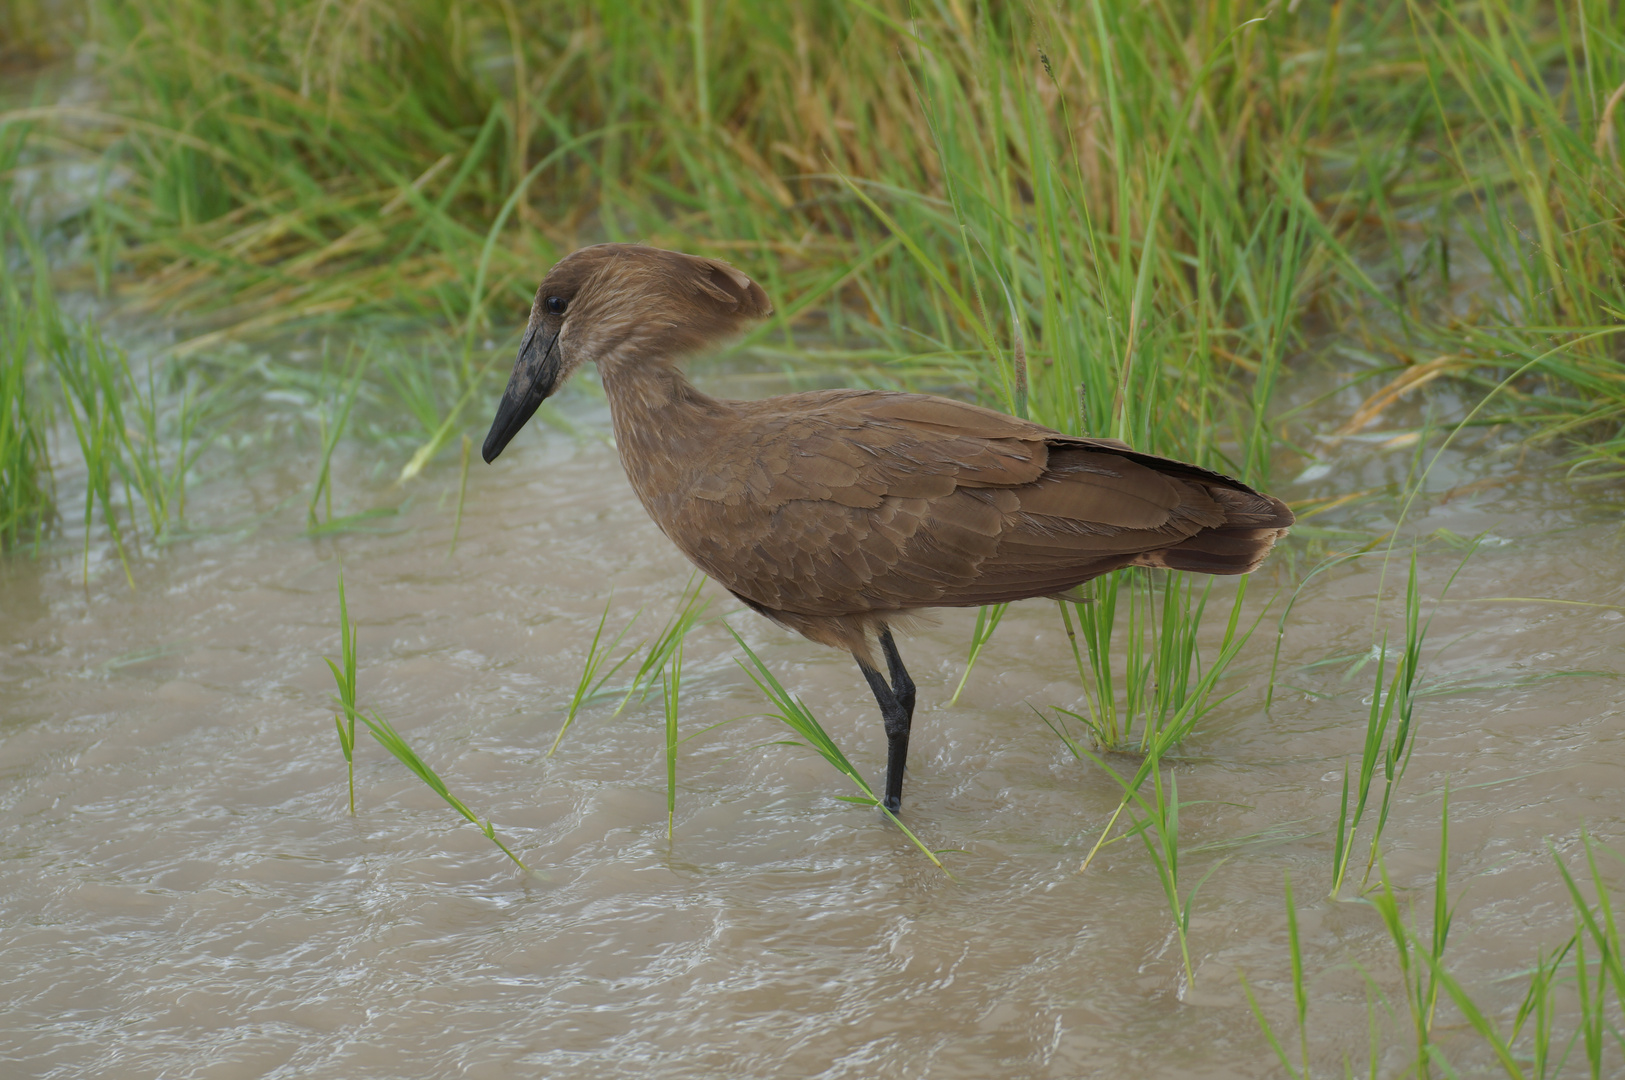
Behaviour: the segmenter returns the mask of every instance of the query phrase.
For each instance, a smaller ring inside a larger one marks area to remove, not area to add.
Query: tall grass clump
[[[1474,316],[1455,328],[1455,349],[1479,369],[1510,371],[1536,359],[1529,377],[1518,380],[1500,413],[1537,423],[1544,436],[1571,439],[1582,475],[1597,479],[1625,476],[1625,217],[1625,29],[1617,5],[1603,0],[1548,4],[1499,0],[1421,4],[1407,0],[1407,11],[1436,113],[1437,134],[1431,139],[1452,181],[1438,205],[1482,258],[1493,285],[1477,292]]]
[[[1056,709],[1056,716],[1080,723],[1094,745],[1105,751],[1150,754],[1180,742],[1224,699],[1215,695],[1215,686],[1250,637],[1256,623],[1242,624],[1247,581],[1239,582],[1217,649],[1202,650],[1198,635],[1213,586],[1211,578],[1199,585],[1189,574],[1132,569],[1114,572],[1087,585],[1090,594],[1080,599],[1060,601],[1060,611],[1080,679],[1088,699],[1088,712]]]
[[[781,312],[755,340],[887,366],[881,377],[947,382],[1060,429],[1111,435],[1263,482],[1284,435],[1271,414],[1278,386],[1313,335],[1344,332],[1391,356],[1402,389],[1436,377],[1488,383],[1547,351],[1496,412],[1584,442],[1590,476],[1612,476],[1620,416],[1621,226],[1622,33],[1610,0],[1284,5],[1263,0],[937,5],[800,0],[769,6],[705,0],[675,7],[652,0],[428,0],[337,8],[320,0],[290,0],[272,10],[190,0],[87,0],[83,35],[106,98],[13,111],[47,132],[54,153],[87,155],[110,180],[94,208],[99,266],[119,268],[127,305],[169,313],[183,328],[182,353],[305,321],[388,312],[432,319],[460,336],[462,377],[476,336],[519,319],[541,268],[566,249],[588,241],[641,239],[732,259],[762,280]],[[468,378],[407,467],[455,442]],[[1465,247],[1490,269],[1495,288],[1466,292]]]
[[[55,496],[47,442],[51,412],[41,387],[35,385],[35,340],[40,314],[35,304],[51,302],[50,293],[40,296],[27,287],[27,254],[35,248],[35,240],[14,203],[15,196],[10,177],[19,162],[27,137],[26,129],[0,122],[0,553],[27,547],[37,550],[55,516]],[[25,45],[29,38],[20,33],[11,39]]]
[[[94,323],[73,324],[56,317],[41,320],[34,343],[50,364],[85,470],[84,547],[87,576],[94,515],[98,506],[128,581],[134,587],[130,564],[132,545],[140,545],[143,534],[154,544],[164,544],[184,525],[187,480],[209,440],[200,437],[199,424],[211,407],[208,392],[200,393],[189,379],[175,392],[159,374],[160,362],[149,359],[138,373],[124,349],[106,340]]]
[[[269,18],[239,19],[230,5],[133,1],[95,6],[91,29],[109,99],[91,124],[62,113],[64,135],[113,160],[127,182],[113,193],[124,264],[143,270],[140,303],[199,316],[197,343],[341,312],[412,311],[461,327],[517,318],[542,267],[567,247],[595,239],[641,239],[728,256],[757,275],[781,303],[774,334],[875,346],[929,371],[947,369],[1005,407],[1072,431],[1088,429],[1256,475],[1268,462],[1264,412],[1295,333],[1291,319],[1329,264],[1305,197],[1309,119],[1322,95],[1314,62],[1281,71],[1280,57],[1308,49],[1315,24],[1264,3],[937,8],[801,0],[771,9],[701,1],[684,18],[660,3],[439,1],[336,10],[315,0],[294,0]]]
[[[40,402],[40,391],[31,385],[33,345],[33,311],[11,275],[0,275],[0,551],[31,547],[37,548],[56,514],[50,464],[45,435],[48,414]]]
[[[163,543],[184,524],[187,478],[208,440],[199,438],[199,422],[209,406],[189,381],[173,394],[161,385],[157,361],[147,362],[139,373],[123,349],[107,341],[93,323],[76,326],[55,325],[41,341],[51,360],[88,476],[84,540],[89,551],[92,502],[99,505],[128,577],[126,536],[138,544],[143,533],[154,542]],[[123,492],[121,501],[128,530],[121,523],[116,492]]]
[[[31,408],[27,384],[27,349],[15,335],[17,329],[12,310],[5,311],[6,343],[0,347],[0,549],[11,549],[37,543],[42,539],[53,506],[48,459],[44,439]]]
[[[96,320],[75,320],[62,307],[41,238],[12,206],[0,207],[0,253],[11,265],[0,281],[0,549],[30,542],[36,549],[58,514],[48,435],[59,421],[69,428],[84,474],[83,544],[86,575],[97,510],[133,588],[130,556],[144,541],[162,546],[184,528],[188,478],[210,440],[205,423],[220,403],[217,393],[171,361],[151,355],[133,363],[127,351],[104,336]]]
[[[130,545],[167,542],[184,521],[187,477],[208,441],[200,435],[200,423],[210,410],[211,396],[182,374],[179,387],[169,365],[157,359],[134,365],[125,350],[107,341],[93,321],[77,322],[66,315],[59,304],[36,238],[18,227],[0,239],[12,241],[12,255],[21,254],[33,273],[6,274],[0,281],[0,322],[5,332],[0,347],[0,547],[13,547],[25,540],[36,548],[57,515],[47,434],[58,418],[67,420],[85,475],[83,537],[86,574],[97,509],[131,585]]]
[[[1189,576],[1174,572],[1161,573],[1161,598],[1149,571],[1121,571],[1090,583],[1094,596],[1060,602],[1062,616],[1089,702],[1088,714],[1057,708],[1042,719],[1076,758],[1092,762],[1118,785],[1123,796],[1079,869],[1084,871],[1107,842],[1126,810],[1130,823],[1122,836],[1138,836],[1158,874],[1178,941],[1185,982],[1194,983],[1188,940],[1192,905],[1201,886],[1223,861],[1214,862],[1193,886],[1181,883],[1180,797],[1174,767],[1164,768],[1165,760],[1222,699],[1215,697],[1215,684],[1231,665],[1258,623],[1243,624],[1244,579],[1239,585],[1218,646],[1204,657],[1197,636],[1212,586],[1210,581],[1197,593]],[[1074,613],[1087,647],[1087,660],[1077,641]],[[1114,609],[1120,597],[1127,601],[1123,617]]]
[[[60,57],[67,49],[71,32],[77,28],[63,18],[62,5],[46,0],[9,0],[0,9],[0,63],[30,65],[47,63]]]

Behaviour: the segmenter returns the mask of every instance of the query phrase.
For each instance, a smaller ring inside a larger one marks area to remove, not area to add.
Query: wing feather
[[[1138,453],[1115,441],[1069,437],[1003,414],[943,398],[867,391],[830,391],[737,404],[739,423],[692,472],[686,498],[666,503],[675,520],[667,531],[702,569],[749,602],[767,611],[814,617],[836,617],[930,606],[964,606],[1056,593],[1125,564],[1165,565],[1232,574],[1254,566],[1292,517],[1282,504],[1218,473]]]

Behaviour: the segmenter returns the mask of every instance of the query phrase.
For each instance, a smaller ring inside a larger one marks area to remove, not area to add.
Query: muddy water
[[[458,548],[449,557],[456,470],[433,472],[374,533],[312,541],[297,534],[314,464],[297,453],[250,463],[194,494],[193,521],[217,530],[137,561],[133,593],[102,553],[85,588],[76,549],[7,564],[0,588],[0,985],[4,1073],[32,1077],[891,1077],[1264,1076],[1275,1067],[1237,981],[1244,973],[1277,1023],[1290,1016],[1283,873],[1299,890],[1316,1059],[1364,1061],[1366,1001],[1357,963],[1395,990],[1392,948],[1368,905],[1324,901],[1342,768],[1361,740],[1373,669],[1343,675],[1371,640],[1374,596],[1403,588],[1404,565],[1367,557],[1313,579],[1288,621],[1276,704],[1263,708],[1273,613],[1226,688],[1235,690],[1178,764],[1186,891],[1212,867],[1190,917],[1195,985],[1186,984],[1159,878],[1135,839],[1109,846],[1086,874],[1077,867],[1117,803],[1111,780],[1069,754],[1029,706],[1081,706],[1081,691],[1052,606],[1035,602],[1013,609],[956,707],[947,707],[973,616],[951,612],[904,643],[921,694],[905,818],[950,866],[946,877],[868,810],[840,801],[847,783],[771,723],[717,624],[691,637],[681,725],[696,736],[682,747],[674,839],[666,838],[662,716],[657,702],[588,708],[552,758],[547,756],[605,601],[614,627],[646,608],[635,638],[671,614],[689,571],[637,506],[607,445],[530,431],[493,467],[474,466]],[[1583,826],[1605,842],[1625,841],[1625,725],[1615,679],[1559,672],[1618,670],[1625,620],[1625,604],[1616,510],[1557,485],[1541,463],[1483,442],[1451,457],[1406,529],[1490,535],[1441,604],[1432,602],[1462,553],[1441,539],[1420,560],[1426,611],[1435,611],[1417,747],[1388,831],[1389,876],[1425,908],[1435,863],[1442,788],[1452,787],[1452,887],[1464,891],[1448,958],[1491,1010],[1514,1008],[1522,987],[1505,980],[1573,930],[1547,844],[1572,857]],[[532,867],[528,877],[365,736],[356,754],[357,815],[349,816],[322,655],[337,655],[335,575],[341,555],[360,632],[361,694]],[[875,780],[884,767],[873,702],[849,660],[772,629],[711,586],[708,595]],[[1368,439],[1324,448],[1333,472],[1280,486],[1294,500],[1376,487],[1404,477],[1409,450]],[[1255,597],[1288,583],[1348,528],[1380,533],[1397,509],[1380,495],[1313,519],[1254,586]],[[341,502],[351,509],[403,503],[359,448],[341,464]],[[1485,1058],[1447,1015],[1443,1043],[1467,1063]]]

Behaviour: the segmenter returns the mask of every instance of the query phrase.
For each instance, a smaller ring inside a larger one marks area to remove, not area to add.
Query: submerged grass
[[[1008,603],[983,606],[978,609],[965,664],[958,682],[947,703],[950,707],[957,703],[983,650],[992,638],[1008,607]]]
[[[604,643],[604,633],[612,600],[612,596],[606,603],[588,650],[578,682],[567,708],[566,716],[548,751],[548,756],[552,756],[573,724],[582,707],[600,696],[606,682],[633,657],[635,650],[629,651],[600,676],[599,672],[625,636],[636,622],[637,614],[608,642]]]
[[[604,671],[605,665],[643,613],[640,608],[611,640],[604,640],[609,614],[609,602],[600,618],[560,729],[547,752],[549,757],[554,754],[581,710],[589,704],[618,696],[619,700],[612,715],[619,715],[636,696],[640,705],[659,681],[663,709],[664,759],[667,790],[667,840],[674,838],[678,755],[682,743],[732,721],[717,722],[687,736],[680,736],[680,724],[684,647],[686,639],[699,626],[710,601],[700,595],[706,580],[695,574],[687,581],[675,611],[651,642],[634,645]],[[645,657],[624,691],[606,689],[607,682],[643,648]]]
[[[1509,1080],[1532,1080],[1564,1075],[1572,1058],[1590,1078],[1616,1075],[1625,1062],[1625,1051],[1615,1014],[1625,1019],[1625,966],[1610,891],[1598,863],[1599,852],[1619,862],[1621,858],[1582,831],[1579,844],[1588,878],[1585,889],[1555,847],[1550,856],[1567,892],[1574,926],[1573,935],[1540,952],[1526,972],[1527,990],[1511,1011],[1488,1007],[1450,968],[1445,959],[1460,894],[1452,901],[1449,890],[1449,790],[1444,793],[1431,899],[1425,923],[1418,920],[1414,901],[1392,883],[1379,858],[1377,886],[1361,899],[1375,910],[1392,946],[1399,991],[1390,998],[1391,985],[1370,970],[1358,969],[1367,986],[1367,1013],[1371,1039],[1368,1064],[1369,1075],[1458,1076],[1462,1071],[1449,1055],[1463,1056],[1462,1046],[1487,1052]],[[1244,973],[1241,980],[1245,995],[1271,1049],[1288,1075],[1303,1080],[1317,1074],[1312,1067],[1310,1005],[1315,962],[1306,963],[1290,878],[1285,881],[1291,1013],[1297,1036],[1295,1056],[1260,1003]],[[1345,1056],[1340,1068],[1319,1074],[1355,1075],[1355,1064]],[[1389,1035],[1407,1044],[1404,1050],[1384,1048]],[[1505,1021],[1494,1018],[1497,1011],[1512,1013]],[[1441,1042],[1442,1031],[1451,1035],[1449,1047]]]
[[[1122,797],[1079,869],[1082,873],[1108,842],[1125,810],[1130,812],[1130,824],[1117,839],[1138,835],[1155,867],[1174,926],[1186,984],[1195,984],[1188,943],[1191,907],[1203,883],[1225,860],[1216,860],[1189,889],[1181,883],[1180,799],[1174,768],[1163,769],[1164,761],[1222,699],[1214,698],[1215,684],[1228,670],[1263,616],[1243,625],[1244,578],[1238,587],[1219,646],[1203,664],[1197,633],[1211,583],[1193,605],[1191,580],[1184,574],[1162,571],[1163,596],[1159,611],[1151,571],[1123,571],[1091,582],[1094,595],[1081,601],[1061,601],[1062,615],[1091,707],[1088,716],[1054,707],[1052,716],[1038,715],[1074,756],[1097,766],[1121,788]],[[1114,673],[1113,634],[1119,630],[1115,608],[1120,589],[1129,595],[1124,668]],[[1067,606],[1071,603],[1083,628],[1089,660],[1086,668]],[[1071,720],[1084,730],[1084,738],[1074,735]],[[1118,768],[1127,760],[1135,766],[1132,770]]]
[[[1335,898],[1341,890],[1354,846],[1353,840],[1364,816],[1380,759],[1384,780],[1379,816],[1371,835],[1369,855],[1361,883],[1363,888],[1378,857],[1380,841],[1392,806],[1392,796],[1405,771],[1415,744],[1411,734],[1425,625],[1420,624],[1416,556],[1412,552],[1405,601],[1405,636],[1391,680],[1384,686],[1384,676],[1389,657],[1389,638],[1385,632],[1375,647],[1376,666],[1352,812],[1350,808],[1349,768],[1345,763],[1332,864],[1331,895]]]
[[[342,388],[331,402],[331,409],[321,412],[319,426],[322,449],[316,480],[307,507],[307,533],[314,535],[336,531],[351,523],[351,517],[334,518],[332,503],[333,488],[331,470],[332,458],[352,413],[370,357],[366,351],[360,351],[358,355],[352,356],[348,365],[350,372],[343,379]]]
[[[347,768],[350,814],[355,814],[354,755],[358,720],[374,739],[453,809],[475,826],[522,871],[530,870],[497,835],[489,819],[482,820],[459,798],[384,717],[376,711],[364,711],[357,707],[356,657],[358,629],[349,617],[341,567],[337,581],[340,620],[341,660],[323,657],[333,676],[338,692],[333,699],[342,712],[334,718]]]
[[[662,671],[663,692],[666,778],[667,784],[667,840],[671,840],[674,832],[677,782],[677,760],[680,743],[679,730],[683,646],[680,639]]]
[[[357,721],[360,715],[356,703],[357,677],[357,646],[358,628],[349,620],[342,568],[339,569],[337,585],[340,618],[341,658],[339,662],[323,657],[336,682],[338,693],[335,699],[341,708],[341,714],[336,714],[334,718],[341,749],[347,768],[348,807],[351,815],[355,813],[354,754]]]
[[[810,747],[862,792],[860,796],[838,796],[841,800],[878,809],[923,854],[935,865],[945,870],[937,852],[926,846],[875,794],[871,787],[814,715],[800,699],[787,690],[741,637],[729,627],[736,643],[746,656],[738,663],[776,710],[772,715],[790,728],[799,738],[785,745]]]
[[[686,637],[701,621],[711,601],[701,596],[706,579],[695,573],[690,576],[674,612],[651,641],[638,642],[604,672],[603,667],[643,613],[641,607],[611,640],[605,641],[604,636],[609,614],[608,601],[596,629],[563,722],[548,752],[552,756],[584,707],[604,699],[619,696],[613,715],[618,716],[635,697],[642,704],[679,652]],[[606,686],[609,680],[638,653],[641,647],[643,659],[625,690],[610,690]],[[668,699],[668,705],[675,710],[675,699]]]

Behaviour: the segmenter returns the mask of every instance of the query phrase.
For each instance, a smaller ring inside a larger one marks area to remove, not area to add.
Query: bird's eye
[[[545,302],[546,310],[551,314],[557,316],[563,315],[566,311],[567,303],[564,298],[556,296],[552,296],[547,298]]]

